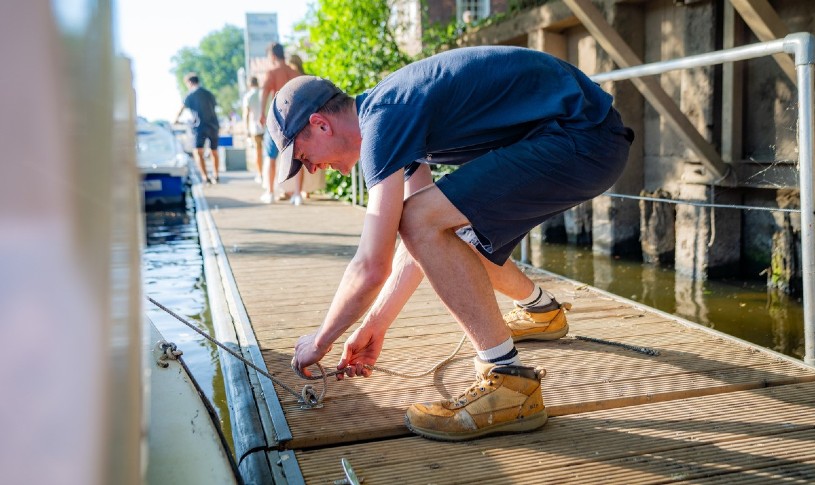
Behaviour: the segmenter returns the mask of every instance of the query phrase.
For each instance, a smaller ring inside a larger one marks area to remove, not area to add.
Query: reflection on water
[[[142,257],[142,275],[145,295],[153,298],[200,328],[209,335],[215,335],[209,308],[203,270],[203,262],[192,204],[188,202],[187,206],[171,210],[147,211],[145,223],[146,243]],[[233,450],[228,408],[223,377],[219,362],[217,348],[198,334],[162,310],[147,302],[145,307],[149,317],[167,341],[174,342],[183,353],[183,357],[196,380],[218,413],[224,434]]]
[[[768,292],[762,281],[694,281],[675,274],[672,269],[654,267],[638,262],[593,255],[590,248],[571,245],[546,243],[532,237],[531,258],[533,265],[683,318],[787,355],[802,359],[804,354],[803,309],[801,301],[776,292]]]

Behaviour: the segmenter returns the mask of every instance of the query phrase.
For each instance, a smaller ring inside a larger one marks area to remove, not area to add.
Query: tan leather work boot
[[[512,334],[513,341],[518,342],[526,340],[533,340],[546,341],[559,339],[567,334],[569,329],[565,314],[572,307],[571,303],[560,303],[554,300],[540,311],[532,311],[518,307],[507,313],[503,317]]]
[[[413,404],[408,408],[405,418],[406,425],[412,432],[427,438],[449,441],[467,440],[496,433],[532,431],[544,425],[548,418],[543,401],[540,386],[541,372],[531,367],[517,366],[499,366],[476,359],[477,381],[456,399],[426,403]]]

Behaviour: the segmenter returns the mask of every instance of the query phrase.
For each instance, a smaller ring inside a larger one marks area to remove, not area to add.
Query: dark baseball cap
[[[329,81],[325,79],[313,76],[299,76],[287,82],[276,94],[272,102],[267,115],[266,127],[275,144],[279,150],[277,174],[283,176],[280,182],[287,180],[297,174],[303,165],[300,160],[293,158],[293,145],[294,139],[300,131],[308,125],[310,115],[316,112],[333,97],[343,92]]]

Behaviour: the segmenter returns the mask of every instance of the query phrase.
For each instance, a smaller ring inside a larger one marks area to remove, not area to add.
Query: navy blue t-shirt
[[[454,49],[411,64],[393,73],[373,88],[358,96],[356,100],[362,139],[360,162],[367,186],[372,187],[400,169],[418,161],[447,164],[462,164],[496,148],[509,145],[520,140],[544,121],[556,119],[563,125],[581,129],[595,126],[605,120],[612,103],[612,97],[575,67],[548,54],[524,48],[504,46],[484,46]]]
[[[216,112],[215,113],[216,100],[213,94],[209,91],[201,87],[198,87],[187,94],[184,100],[184,106],[190,110],[194,115],[195,119],[193,125],[197,129],[208,129],[217,131],[219,128],[219,124]]]

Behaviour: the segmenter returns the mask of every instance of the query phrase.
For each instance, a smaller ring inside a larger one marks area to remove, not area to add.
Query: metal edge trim
[[[196,210],[195,215],[202,255],[210,311],[217,340],[225,344],[240,348],[239,341],[231,315],[226,316],[229,311],[228,304],[225,297],[226,291],[222,284],[217,258],[217,250],[213,248],[212,229],[208,206],[203,198],[200,185],[193,185],[191,190]],[[234,439],[238,423],[247,423],[247,418],[237,418],[238,410],[250,410],[251,416],[246,416],[251,424],[249,429],[237,436],[241,441],[241,448],[237,449],[239,443],[235,443],[236,453],[243,454],[262,445],[264,449],[268,447],[268,441],[256,399],[247,366],[228,355],[225,351],[218,349],[228,401]],[[262,461],[252,458],[244,460],[247,456],[242,456],[237,464],[244,481],[251,482],[272,475],[265,455]]]
[[[305,485],[305,480],[302,474],[301,469],[295,455],[294,451],[289,450],[285,451],[275,451],[273,450],[268,452],[268,461],[272,464],[275,484],[282,485]]]
[[[193,191],[197,205],[200,209],[208,227],[208,231],[212,238],[213,249],[223,283],[223,290],[240,344],[243,349],[249,352],[251,362],[260,368],[269,371],[262,357],[252,326],[239,292],[218,231],[201,190],[200,186],[194,185]],[[265,421],[271,417],[271,427],[274,435],[267,438],[276,446],[281,442],[292,440],[292,435],[286,419],[276,390],[270,381],[253,369],[246,369],[256,377],[261,389],[260,395],[255,391],[258,404],[265,403],[269,413],[261,413],[261,419]]]

